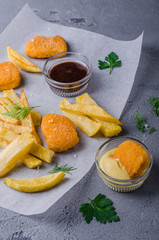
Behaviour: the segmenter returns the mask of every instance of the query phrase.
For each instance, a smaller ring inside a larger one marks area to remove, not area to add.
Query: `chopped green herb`
[[[98,60],[98,66],[100,70],[107,69],[105,68],[110,68],[109,74],[111,74],[113,68],[116,67],[121,66],[121,61],[116,61],[119,59],[118,55],[117,55],[113,52],[112,52],[107,56],[105,58],[106,61],[104,61]]]
[[[68,164],[65,164],[59,167],[58,164],[56,164],[52,171],[48,172],[51,173],[53,173],[62,172],[60,171],[70,174],[72,173],[70,171],[76,170],[78,168],[68,167],[67,168]]]
[[[154,132],[155,130],[155,128],[153,126],[150,130],[149,128],[148,134],[150,134]]]
[[[81,204],[79,211],[83,213],[84,220],[89,224],[93,219],[94,216],[98,222],[99,221],[101,223],[105,223],[106,221],[110,222],[115,221],[113,222],[120,221],[119,217],[118,217],[114,207],[111,205],[113,204],[111,200],[105,197],[107,196],[100,194],[98,195],[97,195],[95,199],[91,200],[92,199],[88,198],[90,202],[85,204]]]
[[[20,106],[22,105],[18,104],[14,106],[9,110],[11,111],[7,111],[1,114],[8,116],[12,118],[19,119],[23,119],[28,116],[29,112],[33,109],[37,107],[41,107],[40,106],[36,106],[32,107]]]
[[[159,97],[155,97],[151,98],[148,98],[148,102],[151,103],[152,103],[153,108],[155,111],[157,116],[159,116]]]
[[[145,126],[146,122],[147,123],[145,119],[141,116],[141,113],[140,115],[137,111],[135,117],[136,126],[139,131],[143,133]]]

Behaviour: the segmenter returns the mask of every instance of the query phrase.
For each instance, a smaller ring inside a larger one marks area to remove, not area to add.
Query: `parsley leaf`
[[[153,127],[150,129],[149,129],[148,133],[149,135],[155,131],[155,128]]]
[[[146,122],[147,123],[145,119],[141,116],[141,113],[140,115],[137,111],[135,117],[136,126],[139,131],[143,133],[145,126]]]
[[[119,59],[118,55],[117,55],[113,52],[112,52],[107,56],[105,58],[106,61],[104,61],[98,60],[98,65],[99,69],[104,70],[102,69],[109,68],[110,68],[109,74],[111,74],[113,67],[116,67],[121,66],[121,61],[119,60],[120,61],[116,61]]]
[[[148,98],[148,102],[151,103],[152,103],[153,108],[155,111],[157,116],[159,116],[159,97],[155,97],[151,98]]]
[[[109,68],[109,64],[108,63],[104,61],[98,60],[98,62],[99,66],[98,66],[101,70],[107,68]]]
[[[110,222],[114,221],[115,222],[120,220],[116,213],[115,208],[111,205],[113,204],[111,200],[105,197],[107,196],[100,194],[98,195],[97,195],[95,199],[91,200],[92,199],[88,198],[90,202],[91,203],[81,204],[79,211],[83,213],[84,220],[89,224],[93,219],[94,216],[98,222],[99,221],[101,223]]]
[[[79,211],[83,213],[83,216],[85,220],[88,224],[92,221],[94,214],[94,210],[91,204],[87,203],[86,204],[82,204],[80,207],[80,210]]]

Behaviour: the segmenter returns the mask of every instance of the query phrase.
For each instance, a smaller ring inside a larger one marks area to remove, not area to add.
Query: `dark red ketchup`
[[[86,76],[87,74],[87,68],[83,65],[77,62],[63,62],[65,63],[61,63],[55,66],[50,70],[49,77],[55,81],[63,83],[72,83],[80,80]]]

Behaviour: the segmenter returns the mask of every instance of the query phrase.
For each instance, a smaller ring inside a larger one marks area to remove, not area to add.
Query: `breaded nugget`
[[[62,37],[58,36],[48,37],[40,36],[36,36],[33,38],[26,44],[25,49],[25,54],[30,57],[33,58],[47,58],[59,53],[68,51],[67,50],[67,47],[66,42]]]
[[[141,175],[147,167],[149,163],[149,157],[147,151],[138,143],[134,141],[127,140],[120,144],[116,151],[114,152],[113,157],[117,159],[119,159],[119,161],[128,173],[130,177],[131,178],[135,178]]]
[[[2,62],[4,63],[0,63],[0,91],[11,89],[18,87],[20,85],[21,77],[18,69],[13,63],[9,62]]]
[[[79,138],[78,138],[74,123],[71,120],[64,116],[56,114],[50,113],[52,114],[46,114],[42,119],[41,129],[44,136],[46,140],[48,147],[52,150],[56,152],[60,152],[65,151],[77,144],[79,142]]]

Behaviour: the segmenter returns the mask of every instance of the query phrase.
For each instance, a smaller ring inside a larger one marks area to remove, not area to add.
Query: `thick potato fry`
[[[41,145],[42,145],[42,143],[39,136],[38,135],[35,129],[31,114],[29,113],[27,117],[23,119],[21,119],[22,126],[30,127],[32,130],[32,132],[31,133],[35,136],[36,142],[37,143]],[[23,104],[28,107],[29,107],[28,101],[25,94],[24,90],[21,90],[21,94],[20,99]]]
[[[32,130],[31,128],[19,125],[16,125],[2,121],[0,119],[0,126],[1,126],[8,129],[13,131],[14,132],[18,134],[21,134],[28,131],[29,132],[33,131]]]
[[[0,149],[5,149],[9,144],[10,143],[2,138],[0,138]]]
[[[118,124],[114,123],[112,123],[100,120],[96,118],[91,118],[95,121],[101,124],[101,128],[100,129],[104,136],[107,137],[112,137],[120,133],[122,129],[121,128]],[[76,97],[76,101],[77,103],[86,104],[92,104],[97,105],[97,103],[90,97],[88,93],[86,93],[78,97]]]
[[[32,110],[31,110],[30,114],[31,112],[31,114],[34,125],[34,126],[39,127],[41,124],[41,114],[34,110],[34,109]]]
[[[52,159],[52,158],[54,155],[54,151],[53,151],[42,146],[38,144],[34,143],[31,148],[29,152],[31,154],[34,156],[35,156],[44,161],[48,163],[50,163]]]
[[[118,124],[114,123],[112,123],[104,121],[94,118],[91,118],[102,125],[101,126],[100,130],[103,134],[104,136],[108,138],[111,137],[118,135],[122,130],[122,129]]]
[[[26,132],[19,136],[2,151],[0,153],[0,177],[2,177],[12,169],[16,164],[30,149],[34,141],[34,139],[30,133],[28,132]]]
[[[13,100],[11,101],[15,104],[20,104],[20,99],[17,95],[13,89],[9,89],[11,90],[4,90],[3,93],[3,97],[7,97],[11,100]]]
[[[3,114],[1,114],[7,111],[7,109],[5,109],[5,107],[1,105],[0,106],[0,120],[7,122],[8,123],[17,124],[20,122],[16,119],[14,119],[10,117]]]
[[[31,62],[16,51],[11,48],[11,46],[8,46],[7,49],[8,56],[11,62],[13,63],[19,68],[24,71],[36,73],[40,73],[41,71],[41,69],[40,69]]]
[[[83,115],[73,114],[75,113],[70,113],[66,111],[61,110],[63,114],[73,121],[76,126],[78,127],[86,134],[90,137],[94,136],[100,129],[101,125],[101,124],[94,121]]]
[[[38,158],[48,163],[50,163],[54,154],[54,152],[53,151],[42,146],[34,142],[30,150],[29,149],[29,153],[33,155],[33,156]],[[19,135],[16,133],[10,130],[4,128],[0,126],[0,133],[1,139],[2,139],[8,143],[8,144],[15,140]]]
[[[29,154],[25,154],[27,155],[23,155],[25,156],[19,161],[24,164],[29,168],[33,169],[34,168],[40,167],[42,163],[42,161],[35,157]]]
[[[77,97],[76,98],[76,103],[87,104],[92,104],[97,105],[97,103],[92,99],[88,93],[85,93]]]
[[[7,90],[3,91],[3,97],[7,97],[15,104],[21,104],[20,99],[17,95],[13,89],[9,90]],[[33,108],[33,110],[30,111],[32,112],[30,112],[35,126],[39,127],[41,123],[41,117],[40,113],[36,112]]]
[[[3,139],[9,143],[10,143],[16,139],[16,138],[20,135],[10,130],[8,130],[8,129],[1,126],[0,127],[0,138]]]
[[[21,192],[38,192],[47,190],[51,188],[61,182],[64,178],[65,177],[65,173],[63,172],[59,172],[57,173],[48,175],[41,177],[32,178],[22,179],[17,179],[5,178],[3,182],[9,187]]]
[[[63,99],[59,105],[61,110],[62,110],[78,114],[87,115],[87,116],[96,118],[102,120],[110,122],[113,122],[122,125],[122,123],[120,121],[109,114],[102,108],[96,105],[92,104],[81,104],[75,103],[77,104],[72,104],[67,102],[66,99]]]
[[[4,105],[4,108],[8,111],[12,108],[14,104],[13,104],[12,100],[7,97],[0,97],[0,103],[3,107]]]
[[[29,168],[36,168],[40,166],[41,166],[42,162],[42,161],[35,157],[27,153],[27,154],[23,156],[20,160],[20,162],[24,164]],[[14,139],[18,136],[16,136],[13,134],[13,136],[12,135],[11,133],[7,133],[5,130],[5,129],[0,128],[0,136],[1,134],[0,143],[0,148],[2,149],[4,149],[11,143],[3,138],[3,137],[6,133],[8,135],[8,139],[10,136],[11,138],[14,142]],[[14,137],[13,137],[14,135],[16,137]]]

